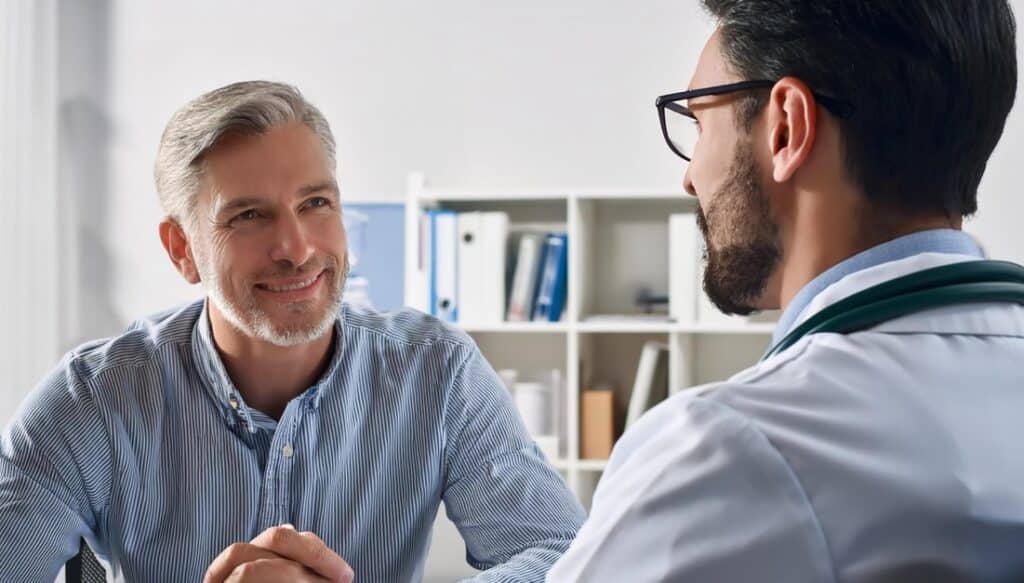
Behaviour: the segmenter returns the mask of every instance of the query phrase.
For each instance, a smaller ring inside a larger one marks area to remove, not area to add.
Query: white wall
[[[420,169],[433,185],[487,189],[548,186],[604,188],[678,188],[684,168],[662,144],[653,103],[656,95],[684,88],[710,25],[693,0],[480,2],[468,0],[312,1],[279,2],[267,0],[144,2],[123,0],[66,0],[62,6],[63,63],[62,114],[63,189],[76,197],[83,227],[78,234],[81,289],[76,339],[112,332],[133,318],[197,296],[198,290],[185,287],[161,252],[155,227],[161,216],[152,184],[152,161],[163,125],[175,109],[199,93],[241,79],[266,78],[293,82],[325,112],[338,138],[342,189],[347,197],[365,200],[401,200],[406,173]],[[1015,110],[981,188],[981,212],[971,226],[995,256],[1024,261],[1024,199],[1017,188],[1024,180],[1024,105]],[[456,536],[448,529],[438,540],[427,576],[446,581],[462,556]],[[1019,14],[1024,0],[1014,0]]]
[[[993,258],[1006,259],[1024,264],[1024,198],[1022,188],[1024,181],[1024,32],[1024,0],[1010,0],[1016,16],[1018,29],[1017,40],[1018,85],[1015,105],[1009,116],[1002,138],[990,159],[979,189],[979,212],[965,225],[965,229],[976,236]]]
[[[57,103],[55,91],[57,76],[56,2],[52,0],[1,0],[0,5],[0,198],[0,249],[3,253],[4,281],[0,291],[0,426],[5,425],[24,396],[55,363],[60,346],[60,292],[62,281],[58,268],[60,241],[58,220],[57,157]]]

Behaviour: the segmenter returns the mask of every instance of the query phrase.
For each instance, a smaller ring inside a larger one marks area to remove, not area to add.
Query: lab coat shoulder
[[[671,398],[645,415],[618,443],[594,498],[594,506],[605,510],[591,517],[562,561],[549,575],[548,581],[593,581],[616,580],[645,581],[684,580],[715,581],[770,580],[783,581],[833,581],[833,569],[824,535],[801,486],[791,468],[756,425],[729,406],[691,391]],[[724,382],[701,391],[728,389]]]

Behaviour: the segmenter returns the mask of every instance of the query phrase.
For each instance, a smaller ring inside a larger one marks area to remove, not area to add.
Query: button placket
[[[287,406],[275,433],[273,453],[276,478],[274,484],[278,522],[288,522],[289,502],[290,498],[289,483],[291,470],[298,451],[296,447],[295,440],[303,409],[301,400],[294,400]]]

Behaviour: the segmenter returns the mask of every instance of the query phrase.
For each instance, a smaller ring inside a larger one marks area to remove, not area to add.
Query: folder
[[[544,258],[540,269],[536,300],[532,312],[532,321],[538,321],[555,322],[559,321],[565,301],[567,272],[567,254],[568,238],[566,234],[551,234],[546,237],[544,249]]]
[[[431,248],[432,252],[430,285],[431,295],[431,314],[442,320],[453,322],[457,320],[458,312],[457,280],[458,276],[457,249],[457,213],[447,210],[428,210],[431,221]]]
[[[458,214],[458,290],[458,322],[463,323],[497,323],[503,321],[506,306],[505,295],[506,242],[508,231],[508,215],[503,212],[467,212]]]
[[[545,235],[537,233],[524,233],[519,241],[516,263],[511,287],[507,317],[507,321],[526,321],[530,320],[536,289],[537,279]]]
[[[697,295],[702,293],[700,281],[701,277],[700,262],[701,251],[699,231],[694,213],[669,215],[669,309],[671,319],[677,322],[689,323],[697,321]]]
[[[667,356],[669,348],[667,344],[654,341],[649,341],[644,343],[641,354],[636,376],[627,411],[626,424],[627,429],[641,417],[647,410],[666,398],[668,393]]]

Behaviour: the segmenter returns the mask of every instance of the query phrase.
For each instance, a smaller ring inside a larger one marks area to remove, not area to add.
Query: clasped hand
[[[248,543],[235,543],[225,549],[210,565],[202,583],[284,582],[295,583],[353,583],[354,573],[350,566],[315,534],[311,532],[298,532],[290,524],[268,528]]]

